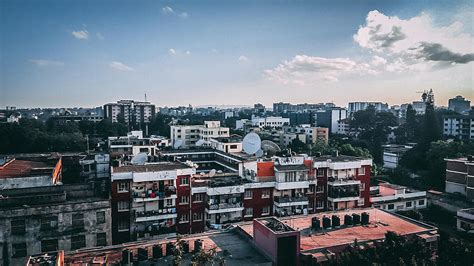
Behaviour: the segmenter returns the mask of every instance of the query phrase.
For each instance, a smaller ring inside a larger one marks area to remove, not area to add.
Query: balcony
[[[355,175],[351,177],[346,178],[328,177],[328,185],[333,186],[338,186],[355,185],[360,185],[361,183],[361,181],[356,179]]]
[[[138,191],[133,192],[134,203],[135,202],[142,202],[153,201],[168,198],[177,198],[176,193],[176,187],[172,186],[166,186],[162,191],[155,189],[148,189],[144,192],[136,192]]]
[[[303,188],[309,188],[309,182],[308,180],[292,181],[288,182],[284,181],[278,181],[278,179],[276,183],[275,181],[275,188],[278,190],[298,189]]]
[[[235,203],[226,203],[214,204],[210,204],[206,209],[206,211],[210,214],[223,213],[228,212],[232,212],[241,211],[244,209],[243,206],[242,202],[239,202]]]
[[[349,186],[330,186],[328,190],[328,201],[332,202],[336,202],[351,201],[358,200],[360,196],[359,185],[353,185]]]
[[[177,208],[168,208],[164,209],[156,210],[152,211],[140,212],[135,212],[135,218],[136,222],[143,222],[159,220],[163,220],[168,219],[177,218],[176,209]]]
[[[307,205],[309,204],[308,197],[304,196],[289,197],[287,196],[275,196],[274,199],[274,204],[278,207],[287,207],[294,206]]]

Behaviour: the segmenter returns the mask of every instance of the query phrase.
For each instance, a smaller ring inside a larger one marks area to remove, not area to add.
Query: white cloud
[[[112,68],[121,71],[134,71],[134,69],[132,67],[128,66],[123,63],[116,61],[112,61],[114,62],[110,62],[109,65]]]
[[[191,53],[188,49],[185,53],[186,55],[190,55]]]
[[[238,59],[239,62],[245,62],[249,61],[249,58],[247,56],[243,55],[241,55]]]
[[[170,48],[169,51],[170,54],[175,55],[177,54],[176,50],[172,48]]]
[[[103,35],[99,32],[97,32],[96,35],[99,40],[104,40],[105,39]]]
[[[323,81],[338,81],[341,76],[365,74],[375,74],[375,71],[370,69],[369,64],[360,64],[348,58],[326,58],[303,55],[296,55],[293,59],[285,61],[273,69],[267,70],[264,71],[264,75],[271,80],[274,80],[286,84],[293,83],[300,85],[308,85]]]
[[[64,66],[64,63],[59,61],[48,60],[42,59],[31,59],[30,62],[36,65],[41,67],[48,66]]]
[[[71,33],[75,38],[85,40],[89,38],[89,34],[87,30],[83,30],[79,31],[72,31]]]
[[[182,18],[187,18],[188,17],[188,13],[187,12],[183,12],[178,15],[178,16]]]
[[[464,26],[461,22],[457,21],[447,26],[440,26],[434,25],[431,17],[425,13],[419,15],[408,19],[401,19],[395,16],[391,17],[374,10],[369,12],[366,19],[366,24],[360,27],[358,31],[353,37],[355,42],[362,47],[374,52],[394,57],[397,64],[401,64],[398,58],[402,56],[402,61],[409,64],[418,64],[430,61],[435,61],[444,65],[449,65],[452,63],[468,63],[474,60],[474,39],[472,35],[463,31]]]
[[[174,11],[171,7],[167,6],[166,6],[162,8],[162,13],[167,15],[170,14],[174,13]]]
[[[378,66],[385,65],[387,62],[388,61],[384,58],[376,55],[374,56],[373,57],[371,63],[374,66]]]

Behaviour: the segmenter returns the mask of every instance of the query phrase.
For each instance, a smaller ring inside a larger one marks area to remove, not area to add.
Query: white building
[[[393,212],[396,211],[402,211],[426,208],[427,204],[426,191],[418,191],[402,186],[386,183],[381,183],[377,186],[373,186],[369,188],[371,193],[370,200],[374,207]]]
[[[383,167],[387,169],[395,169],[398,165],[399,161],[405,152],[414,147],[411,145],[404,145],[390,144],[388,145],[383,145]]]
[[[229,137],[225,137],[211,138],[208,143],[210,143],[207,145],[211,147],[214,149],[228,153],[235,153],[242,152],[242,137],[238,135],[234,135]]]
[[[350,131],[349,119],[345,118],[337,121],[337,134],[344,135],[349,135]]]
[[[461,115],[447,116],[443,117],[443,135],[449,137],[454,137],[463,140],[474,140],[474,113],[470,115]]]
[[[457,213],[457,229],[460,231],[465,231],[469,233],[474,233],[474,208],[470,208],[472,209],[466,209],[458,210]]]
[[[116,103],[109,103],[104,105],[104,119],[109,119],[113,122],[118,122],[118,118],[120,114],[122,114],[126,124],[136,124],[147,123],[151,122],[156,113],[155,106],[149,102],[142,102],[131,100],[121,100]]]
[[[179,148],[184,148],[195,147],[198,140],[203,140],[207,142],[211,139],[221,137],[229,137],[229,128],[225,127],[221,127],[220,121],[205,121],[203,125],[179,125],[171,126],[171,144],[174,146],[179,146]]]
[[[348,107],[348,111],[351,115],[356,112],[358,111],[365,110],[370,106],[373,106],[377,112],[388,111],[389,109],[388,105],[387,103],[377,102],[349,102]]]
[[[280,128],[291,123],[289,118],[277,117],[264,117],[252,116],[251,120],[245,119],[237,120],[236,123],[236,129],[244,129],[248,126],[252,127],[265,128]]]

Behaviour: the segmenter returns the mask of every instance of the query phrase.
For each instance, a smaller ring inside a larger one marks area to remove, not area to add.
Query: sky
[[[437,105],[446,105],[449,98],[460,95],[474,102],[474,5],[471,1],[213,1],[67,0],[1,0],[0,5],[0,106],[35,107],[93,107],[124,99],[147,100],[159,106],[196,105],[252,105],[258,102],[270,106],[274,102],[311,103],[332,102],[345,107],[349,101],[380,101],[395,105],[420,99],[420,91],[433,89]]]

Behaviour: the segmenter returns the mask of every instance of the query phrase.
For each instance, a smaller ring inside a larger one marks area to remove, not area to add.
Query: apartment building
[[[129,159],[139,153],[146,153],[147,155],[152,157],[156,155],[158,148],[157,143],[161,142],[151,138],[143,138],[143,131],[131,131],[125,136],[120,136],[108,137],[107,144],[110,156],[115,159],[118,158]]]
[[[443,135],[447,137],[453,137],[462,140],[474,140],[474,109],[469,112],[469,115],[459,115],[443,116]]]
[[[288,127],[284,127],[283,142],[284,147],[289,145],[293,139],[298,138],[304,143],[309,144],[313,144],[320,141],[327,143],[329,140],[329,129],[322,127],[313,127],[308,124],[298,125],[300,126]]]
[[[112,226],[113,243],[117,244],[137,240],[152,239],[159,235],[178,232],[182,233],[183,223],[189,223],[189,208],[185,205],[189,203],[191,177],[195,172],[194,168],[183,163],[173,162],[160,162],[141,165],[131,165],[112,168],[111,177],[111,200],[113,221]]]
[[[129,124],[139,125],[143,124],[150,123],[155,116],[156,112],[155,106],[149,102],[143,102],[131,100],[121,100],[116,103],[109,103],[104,105],[104,119],[108,119],[114,122],[118,122],[118,119],[121,115],[126,123]]]
[[[315,126],[320,127],[324,127],[329,128],[329,132],[332,134],[337,134],[338,132],[338,121],[339,121],[348,117],[347,110],[344,108],[339,108],[335,107],[330,109],[315,111],[314,116]]]
[[[367,108],[372,107],[378,112],[384,112],[389,110],[389,107],[387,103],[377,102],[349,102],[348,107],[348,113],[351,115],[356,112],[359,111],[366,110]]]
[[[455,97],[448,100],[448,109],[459,113],[461,114],[462,113],[470,110],[471,106],[470,107],[471,102],[463,97],[459,95]]]
[[[206,142],[213,138],[225,137],[229,137],[229,128],[225,127],[221,127],[220,121],[204,121],[204,125],[175,125],[170,127],[171,134],[171,145],[176,148],[186,149],[185,148],[195,147],[198,140],[202,140]]]
[[[450,193],[457,193],[466,196],[469,200],[474,201],[474,160],[472,156],[469,156],[465,158],[445,159],[446,163],[446,181],[445,192]]]
[[[462,209],[457,211],[457,216],[456,214],[457,222],[457,229],[460,231],[464,231],[470,233],[474,233],[474,208],[469,208],[471,209]]]
[[[60,250],[71,251],[79,249],[111,245],[111,216],[110,201],[104,192],[105,188],[102,182],[109,179],[103,177],[102,167],[97,165],[109,164],[105,155],[98,163],[88,165],[87,170],[80,173],[79,178],[77,172],[69,173],[63,169],[81,169],[78,156],[72,156],[52,157],[40,155],[31,155],[31,157],[2,158],[0,166],[0,219],[0,248],[3,252],[0,253],[0,265],[26,265],[27,258],[31,255],[46,252],[52,252]],[[70,184],[70,174],[74,175],[74,182]]]
[[[382,145],[383,151],[383,167],[386,169],[394,169],[398,167],[399,162],[404,154],[409,150],[414,147],[414,144],[401,145],[397,144],[389,144],[385,145]]]
[[[280,116],[278,117],[269,116],[267,117],[252,116],[252,118],[250,119],[245,119],[237,120],[236,123],[236,129],[245,130],[252,128],[261,128],[259,129],[268,128],[281,128],[286,125],[290,125],[290,118],[285,118]]]
[[[242,152],[242,144],[243,138],[239,135],[233,135],[229,137],[223,137],[211,138],[208,143],[207,146],[220,151],[228,153],[238,153]]]
[[[418,191],[404,186],[396,185],[388,183],[381,183],[376,186],[370,186],[370,201],[373,207],[385,210],[390,212],[399,211],[404,211],[418,209],[422,209],[427,207],[427,202],[426,191]]]

